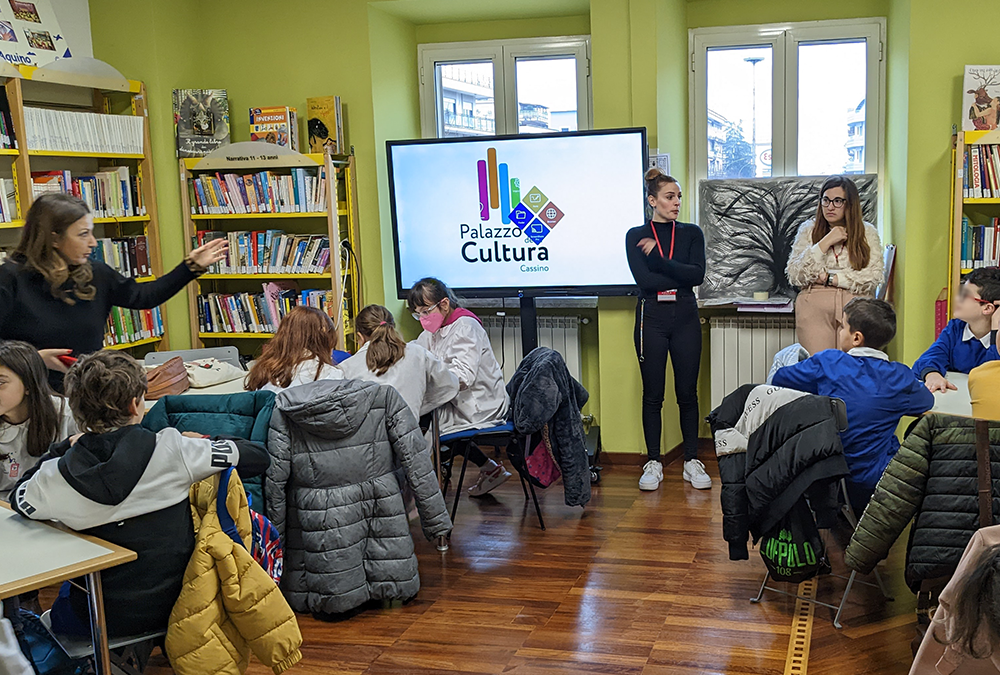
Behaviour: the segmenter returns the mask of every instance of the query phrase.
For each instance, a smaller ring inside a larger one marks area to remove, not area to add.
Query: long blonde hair
[[[92,300],[97,293],[92,283],[93,271],[89,262],[71,267],[53,246],[54,239],[65,236],[68,227],[91,212],[83,200],[64,193],[51,193],[37,197],[26,215],[21,239],[12,256],[13,260],[23,264],[41,274],[49,285],[51,294],[69,305],[74,305],[77,299],[87,301]],[[67,280],[73,280],[72,295],[62,288]]]
[[[356,319],[355,325],[359,334],[367,339],[367,346],[366,363],[370,371],[380,377],[405,356],[406,344],[396,329],[394,318],[391,312],[382,305],[368,305],[360,311]]]
[[[814,245],[830,232],[830,225],[825,218],[822,205],[822,198],[827,190],[838,187],[844,189],[846,200],[844,217],[845,229],[847,234],[846,247],[849,253],[850,266],[855,270],[862,270],[870,263],[871,250],[868,242],[863,219],[859,192],[855,184],[850,178],[840,175],[835,175],[827,178],[820,190],[812,238]]]

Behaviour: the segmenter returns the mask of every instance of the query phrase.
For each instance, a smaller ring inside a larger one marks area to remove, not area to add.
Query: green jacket
[[[845,553],[845,561],[849,567],[863,573],[869,573],[878,562],[886,557],[892,545],[910,521],[914,521],[907,552],[906,580],[911,589],[917,590],[922,580],[950,576],[954,571],[969,541],[979,527],[978,488],[974,419],[935,414],[923,417],[916,423],[886,469]],[[1000,513],[1000,422],[990,423],[990,441],[993,487],[994,514]],[[993,523],[999,522],[995,514]]]

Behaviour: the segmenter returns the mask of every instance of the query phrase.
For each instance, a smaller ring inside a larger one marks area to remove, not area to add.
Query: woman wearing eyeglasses
[[[800,289],[795,305],[797,341],[811,354],[827,349],[837,348],[837,337],[845,305],[856,296],[873,296],[883,280],[884,268],[880,238],[875,227],[863,221],[859,192],[853,181],[844,175],[830,176],[822,185],[815,218],[808,220],[799,228],[786,270],[790,283]]]

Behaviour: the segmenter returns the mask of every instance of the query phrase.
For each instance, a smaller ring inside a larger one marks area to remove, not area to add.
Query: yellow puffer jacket
[[[240,546],[224,531],[216,507],[220,481],[226,481],[226,474],[217,475],[192,486],[190,496],[196,540],[195,549],[185,572],[183,588],[171,613],[166,638],[166,651],[174,671],[179,675],[241,675],[248,667],[250,651],[277,675],[300,661],[302,637],[294,614],[276,584],[251,556],[249,552],[252,530],[246,494],[234,469],[229,475],[226,503],[229,514],[236,514],[235,526],[245,546]],[[225,513],[222,521],[232,522]]]

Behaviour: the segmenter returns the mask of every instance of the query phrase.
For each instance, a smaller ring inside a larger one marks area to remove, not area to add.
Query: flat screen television
[[[400,299],[419,278],[435,276],[466,297],[566,296],[627,295],[637,291],[625,257],[625,232],[644,220],[643,175],[646,165],[645,128],[622,129],[530,135],[395,141],[387,142],[388,169],[398,291]]]

